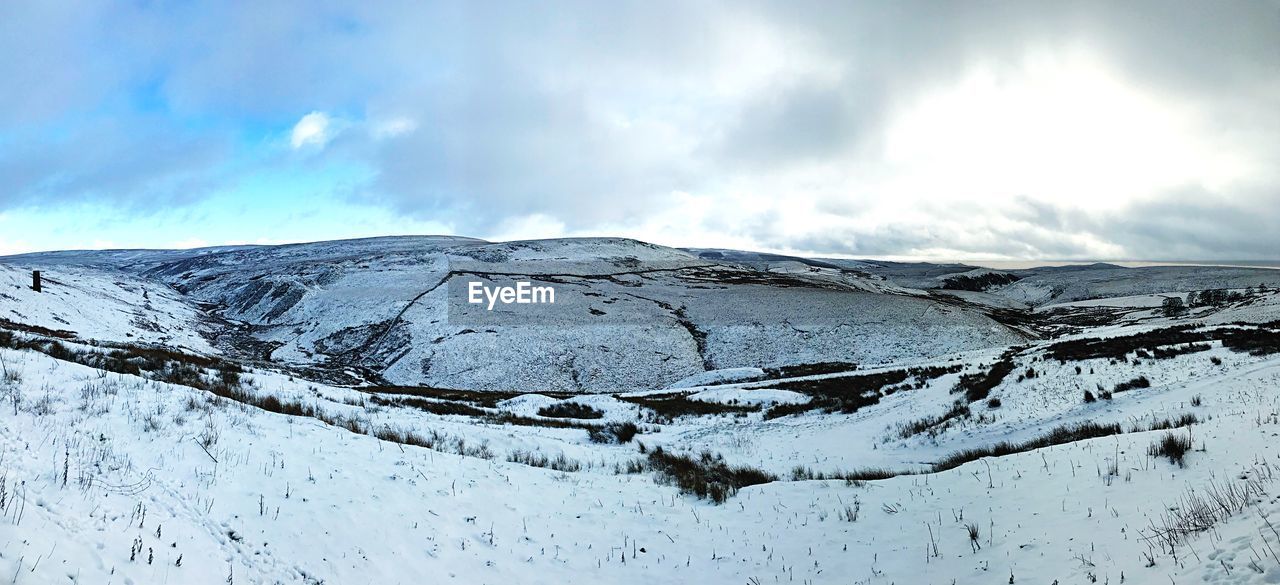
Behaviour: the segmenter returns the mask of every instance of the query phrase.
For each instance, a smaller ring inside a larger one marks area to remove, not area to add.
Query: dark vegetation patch
[[[579,421],[603,418],[603,412],[590,406],[573,403],[561,403],[540,409],[537,417],[527,416],[505,411],[496,412],[475,406],[480,403],[490,408],[496,407],[496,402],[519,395],[512,393],[414,388],[412,395],[383,397],[375,395],[371,399],[374,404],[386,406],[402,406],[415,408],[439,415],[452,415],[471,416],[484,423],[518,426],[585,430],[593,442],[618,444],[630,442],[642,429],[632,422],[596,424]],[[424,399],[417,396],[431,396],[438,399]],[[478,399],[467,403],[467,398]],[[560,413],[549,415],[545,412]]]
[[[836,290],[847,290],[838,283],[826,280],[810,279],[783,273],[710,266],[704,267],[693,267],[677,270],[674,275],[684,281],[720,285],[762,285],[780,288],[798,288]]]
[[[1135,432],[1165,430],[1180,428],[1201,422],[1199,418],[1193,413],[1185,413],[1173,418],[1157,419],[1153,418],[1150,422],[1136,421],[1132,426],[1130,432]]]
[[[1256,356],[1262,356],[1280,353],[1280,329],[1276,328],[1274,321],[1261,328],[1251,329],[1240,329],[1228,330],[1222,338],[1223,346],[1237,352],[1246,353]]]
[[[935,472],[948,470],[985,457],[996,457],[1025,452],[1045,447],[1095,438],[1119,434],[1123,432],[1122,427],[1118,423],[1102,424],[1090,422],[1065,425],[1055,428],[1043,436],[1019,443],[1001,442],[990,446],[968,449],[953,453],[934,463],[931,470]]]
[[[400,397],[394,396],[389,398],[373,395],[370,401],[379,406],[398,406],[414,408],[438,415],[453,415],[479,417],[489,415],[488,411],[464,402],[430,400],[416,397]]]
[[[567,419],[546,418],[525,416],[504,411],[496,413],[488,414],[480,418],[483,422],[519,426],[554,428],[592,429],[598,425],[590,424]]]
[[[1113,387],[1112,392],[1117,393],[1123,392],[1135,389],[1147,388],[1151,386],[1149,379],[1145,376],[1139,376],[1128,381],[1119,383]]]
[[[1179,347],[1175,346],[1171,347],[1156,347],[1151,349],[1151,356],[1155,359],[1168,359],[1182,355],[1207,351],[1211,349],[1211,345],[1204,343],[1193,343]]]
[[[847,471],[838,471],[828,472],[816,471],[805,466],[797,466],[792,469],[790,480],[795,481],[820,480],[842,480],[851,485],[859,485],[866,481],[886,479],[896,477],[899,473],[883,468],[869,468]]]
[[[964,393],[965,399],[969,402],[979,401],[987,398],[991,390],[1001,383],[1014,369],[1014,362],[1011,354],[1007,352],[988,369],[977,373],[962,375],[957,382],[956,386],[952,389],[952,393]]]
[[[681,416],[706,416],[728,414],[739,415],[761,410],[761,406],[754,404],[732,404],[695,400],[688,398],[689,393],[674,394],[630,396],[617,396],[618,399],[649,409],[653,412],[654,422],[668,423]]]
[[[17,350],[30,350],[40,352],[56,359],[80,364],[109,372],[149,377],[153,379],[207,390],[219,382],[204,375],[206,370],[215,370],[238,381],[242,370],[238,364],[218,358],[189,354],[152,346],[114,345],[82,349],[70,346],[58,340],[34,338],[16,335],[9,331],[0,331],[0,347]]]
[[[1247,353],[1258,356],[1280,353],[1280,330],[1267,326],[1242,326],[1204,330],[1196,330],[1194,325],[1187,325],[1153,330],[1135,334],[1106,338],[1093,338],[1064,341],[1049,346],[1046,351],[1047,357],[1063,362],[1102,358],[1124,360],[1130,352],[1149,359],[1165,359],[1185,354],[1210,350],[1209,341],[1220,340],[1224,347],[1236,352]]]
[[[658,447],[649,452],[647,459],[647,467],[656,474],[659,482],[676,486],[680,492],[711,500],[717,504],[722,503],[735,494],[743,487],[767,483],[777,480],[776,476],[762,470],[745,466],[729,466],[721,455],[704,452],[697,457],[670,453]]]
[[[4,318],[0,318],[0,344],[9,347],[8,343],[12,343],[14,335],[12,331],[21,331],[42,336],[66,339],[73,339],[76,337],[74,332],[63,330],[58,330],[50,329],[38,326],[15,322]],[[8,342],[4,342],[6,334],[8,337]]]
[[[433,431],[422,433],[388,427],[374,428],[363,418],[328,411],[313,403],[255,393],[253,384],[242,379],[243,370],[238,364],[214,357],[193,355],[156,347],[116,345],[106,348],[78,349],[55,340],[23,338],[6,331],[0,331],[0,346],[11,349],[34,350],[58,359],[117,373],[135,375],[206,391],[215,396],[277,414],[309,417],[352,432],[400,444],[416,446],[467,456],[491,459],[493,454],[485,444],[468,444],[462,437],[453,437]]]
[[[598,419],[603,418],[604,412],[589,405],[571,402],[561,402],[554,404],[542,407],[537,412],[538,416],[558,418],[587,419]]]
[[[1199,423],[1200,419],[1192,413],[1187,413],[1171,419],[1154,419],[1150,422],[1136,421],[1127,431],[1118,423],[1095,423],[1090,421],[1060,426],[1041,436],[1021,443],[1001,442],[990,446],[963,450],[953,453],[934,463],[930,470],[934,472],[945,471],[985,457],[997,457],[1030,451],[1041,448],[1125,433],[1144,432],[1152,430],[1173,429]]]
[[[947,374],[959,372],[963,366],[956,364],[948,366],[934,366],[916,367],[866,374],[780,382],[775,387],[805,394],[811,397],[810,402],[802,404],[785,404],[774,406],[765,413],[764,418],[770,419],[808,411],[819,410],[830,413],[852,413],[864,407],[877,404],[882,397],[890,395],[898,391],[923,388],[929,381]]]
[[[1194,326],[1180,326],[1159,329],[1128,335],[1106,338],[1090,338],[1065,341],[1056,343],[1048,347],[1046,351],[1047,357],[1062,362],[1102,358],[1119,359],[1140,349],[1167,345],[1196,343],[1208,341],[1210,337],[1208,333],[1194,330]]]
[[[721,503],[736,493],[741,487],[778,481],[777,477],[765,471],[749,467],[730,467],[721,455],[704,452],[699,456],[671,454],[658,447],[649,452],[647,460],[633,462],[625,467],[628,473],[656,472],[659,482],[677,485],[681,492]],[[1020,443],[1002,442],[989,446],[955,452],[932,464],[926,473],[942,472],[985,457],[1000,457],[1084,440],[1129,433],[1182,428],[1201,421],[1194,413],[1186,413],[1173,418],[1135,420],[1127,430],[1121,424],[1085,422],[1060,426],[1041,436]],[[859,485],[865,481],[886,479],[902,475],[914,475],[922,472],[910,471],[900,472],[885,468],[871,468],[848,471],[818,472],[806,466],[795,466],[788,479],[792,481],[819,480],[843,480],[852,485]],[[1166,456],[1164,445],[1174,433],[1170,433],[1152,446],[1153,456],[1159,444],[1160,456]],[[1186,438],[1185,450],[1179,444],[1168,448],[1170,453],[1190,451],[1190,441]],[[642,442],[641,453],[647,452]]]
[[[976,276],[966,275],[959,275],[946,278],[941,288],[945,290],[960,290],[978,292],[983,292],[992,288],[1006,285],[1017,281],[1021,278],[1010,273],[987,272]]]
[[[774,379],[800,377],[849,372],[856,371],[858,367],[857,363],[848,362],[832,361],[806,364],[787,365],[767,368],[764,369],[765,377],[769,379]]]
[[[588,428],[588,436],[591,441],[595,443],[610,444],[624,444],[630,442],[639,432],[639,428],[635,423],[629,422],[611,422],[604,425]]]
[[[940,415],[926,416],[916,420],[899,424],[896,431],[899,438],[905,439],[921,434],[925,434],[931,437],[936,436],[949,427],[954,421],[967,418],[972,414],[969,405],[962,401],[957,401],[948,411]],[[998,408],[1000,403],[998,398],[992,398],[988,403],[989,408]]]
[[[1078,328],[1083,327],[1096,327],[1113,324],[1117,322],[1129,312],[1108,307],[1061,307],[1038,313],[1042,321],[1058,325]],[[1068,333],[1068,329],[1061,332]]]
[[[612,422],[604,424],[592,424],[570,419],[532,417],[524,416],[509,412],[499,412],[478,417],[480,421],[493,424],[566,429],[581,429],[587,431],[589,437],[593,442],[602,443],[614,443],[619,444],[629,442],[641,431],[640,427],[630,422]]]

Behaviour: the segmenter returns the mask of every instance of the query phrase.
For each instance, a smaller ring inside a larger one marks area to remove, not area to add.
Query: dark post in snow
[[[34,270],[32,273],[32,289],[36,292],[41,292],[41,275],[39,270]]]

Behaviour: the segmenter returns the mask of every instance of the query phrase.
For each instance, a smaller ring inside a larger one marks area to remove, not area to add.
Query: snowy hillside
[[[1280,330],[1250,327],[1157,329],[1146,326],[992,351],[956,354],[940,360],[840,371],[839,365],[759,371],[755,381],[639,393],[577,397],[340,388],[268,372],[137,349],[103,360],[88,346],[63,341],[57,350],[32,333],[8,334],[0,351],[0,544],[0,572],[16,583],[417,583],[885,582],[910,583],[1270,582],[1280,572],[1274,488],[1280,403]],[[1147,451],[1167,436],[1192,441],[1180,464]],[[595,443],[591,429],[637,421],[636,436]],[[825,393],[828,386],[876,392],[876,402]]]
[[[1033,306],[1097,299],[1214,289],[1242,289],[1259,286],[1280,287],[1280,269],[1221,266],[1149,266],[1130,268],[1104,263],[1039,267],[1035,268],[998,271],[960,264],[910,263],[874,261],[856,262],[859,268],[873,275],[902,286],[917,289],[947,289],[951,295],[959,291],[984,291],[1004,301]],[[825,260],[835,264],[852,261]]]
[[[78,266],[43,272],[43,292],[32,291],[32,268],[42,267],[46,264],[0,264],[0,323],[7,328],[43,330],[56,335],[111,341],[162,344],[199,352],[211,351],[210,345],[200,333],[206,329],[199,310],[185,298],[164,284],[116,271],[110,272]]]
[[[744,255],[722,258],[619,239],[491,243],[461,238],[385,238],[358,241],[184,252],[27,255],[0,263],[0,573],[13,584],[74,583],[927,583],[1270,583],[1280,579],[1280,502],[1274,498],[1280,426],[1280,292],[1270,287],[1150,292],[1025,306],[988,300],[1036,276],[984,290],[920,291],[844,268]],[[497,283],[514,276],[557,285],[564,300],[547,312],[488,311],[457,305],[457,278]],[[1157,285],[1116,282],[1090,290],[1133,291]],[[42,293],[29,289],[33,266],[47,274]],[[1220,283],[1213,271],[1176,284]],[[984,289],[988,271],[966,272]]]
[[[84,266],[116,266],[123,278],[142,278],[183,294],[190,305],[206,312],[213,343],[224,352],[252,360],[326,373],[336,380],[468,388],[600,391],[661,387],[706,370],[828,361],[879,362],[937,357],[951,352],[1002,346],[1020,341],[1023,334],[994,321],[980,309],[943,303],[860,272],[817,263],[815,267],[789,259],[758,264],[709,259],[685,251],[624,239],[599,238],[496,243],[458,237],[400,237],[290,245],[150,253],[133,251],[35,254],[13,259],[57,276],[60,270],[81,271]],[[522,279],[562,289],[555,313],[539,319],[486,315],[460,301],[456,284],[466,278],[484,281]]]

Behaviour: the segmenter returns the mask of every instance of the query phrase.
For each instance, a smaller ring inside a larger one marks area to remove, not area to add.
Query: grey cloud
[[[69,203],[113,201],[139,212],[148,212],[180,206],[196,201],[231,179],[214,170],[230,156],[231,146],[227,137],[199,135],[170,127],[162,120],[147,118],[133,119],[98,121],[77,127],[58,137],[36,136],[17,137],[0,149],[0,207],[47,206]]]
[[[876,168],[886,118],[923,91],[954,81],[979,62],[1001,73],[1016,72],[1030,50],[1088,46],[1131,83],[1148,87],[1204,114],[1235,148],[1280,157],[1280,6],[1275,2],[919,2],[465,3],[294,1],[129,4],[84,0],[65,3],[6,3],[0,11],[0,75],[0,208],[49,201],[110,200],[146,207],[193,200],[226,181],[225,166],[237,153],[235,124],[282,129],[313,109],[367,124],[387,115],[413,118],[418,131],[384,139],[347,131],[305,166],[337,161],[367,165],[376,177],[351,195],[407,215],[449,221],[468,234],[482,235],[508,219],[540,212],[580,230],[646,218],[677,190],[703,195],[731,183],[756,184],[802,162]],[[1028,196],[1007,210],[937,204],[930,225],[891,225],[855,232],[784,238],[785,229],[766,220],[725,229],[751,236],[764,247],[881,255],[945,247],[966,253],[1071,257],[1084,252],[1072,237],[1086,235],[1124,247],[1132,255],[1274,255],[1280,176],[1244,193],[1171,193],[1107,217]],[[787,58],[811,57],[837,68],[822,75],[787,67],[762,89],[728,96],[710,85],[722,68],[753,68],[733,45],[753,38],[731,28],[744,22],[776,36]],[[849,219],[860,218],[877,194],[851,193],[817,200],[818,212]],[[215,129],[192,130],[175,121],[128,112],[138,86],[148,86],[168,117],[199,120]],[[999,213],[984,229],[964,216]],[[299,164],[283,156],[267,157],[259,165]]]
[[[930,214],[940,219],[927,225],[889,225],[871,229],[853,229],[791,238],[774,236],[777,227],[766,223],[755,226],[752,236],[770,247],[811,252],[869,256],[924,254],[930,250],[947,249],[963,256],[992,255],[1061,260],[1161,260],[1165,261],[1274,260],[1280,247],[1280,192],[1259,193],[1247,198],[1222,196],[1199,187],[1187,187],[1105,213],[1092,214],[1066,205],[1023,200],[1011,211],[1000,213],[969,202],[931,206]],[[1103,258],[1075,239],[1082,236],[1119,246],[1126,252],[1119,256]]]
[[[718,154],[731,163],[739,162],[745,165],[779,165],[794,161],[824,160],[849,148],[856,140],[859,133],[859,125],[868,123],[857,111],[875,111],[870,101],[853,98],[847,88],[824,84],[787,88],[766,94],[750,101],[727,126],[722,137],[714,146]]]
[[[1226,196],[1198,187],[1189,187],[1157,199],[1141,202],[1107,218],[1094,228],[1131,251],[1135,258],[1178,260],[1274,260],[1280,248],[1280,191],[1273,190],[1250,197]]]

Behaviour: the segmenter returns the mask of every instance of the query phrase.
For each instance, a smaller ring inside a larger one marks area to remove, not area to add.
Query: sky
[[[626,236],[667,245],[751,249],[818,255],[933,259],[1276,260],[1280,245],[1280,1],[860,2],[655,1],[547,2],[51,0],[0,5],[0,254],[39,250],[275,243],[403,234],[457,234],[495,240],[579,236]]]

